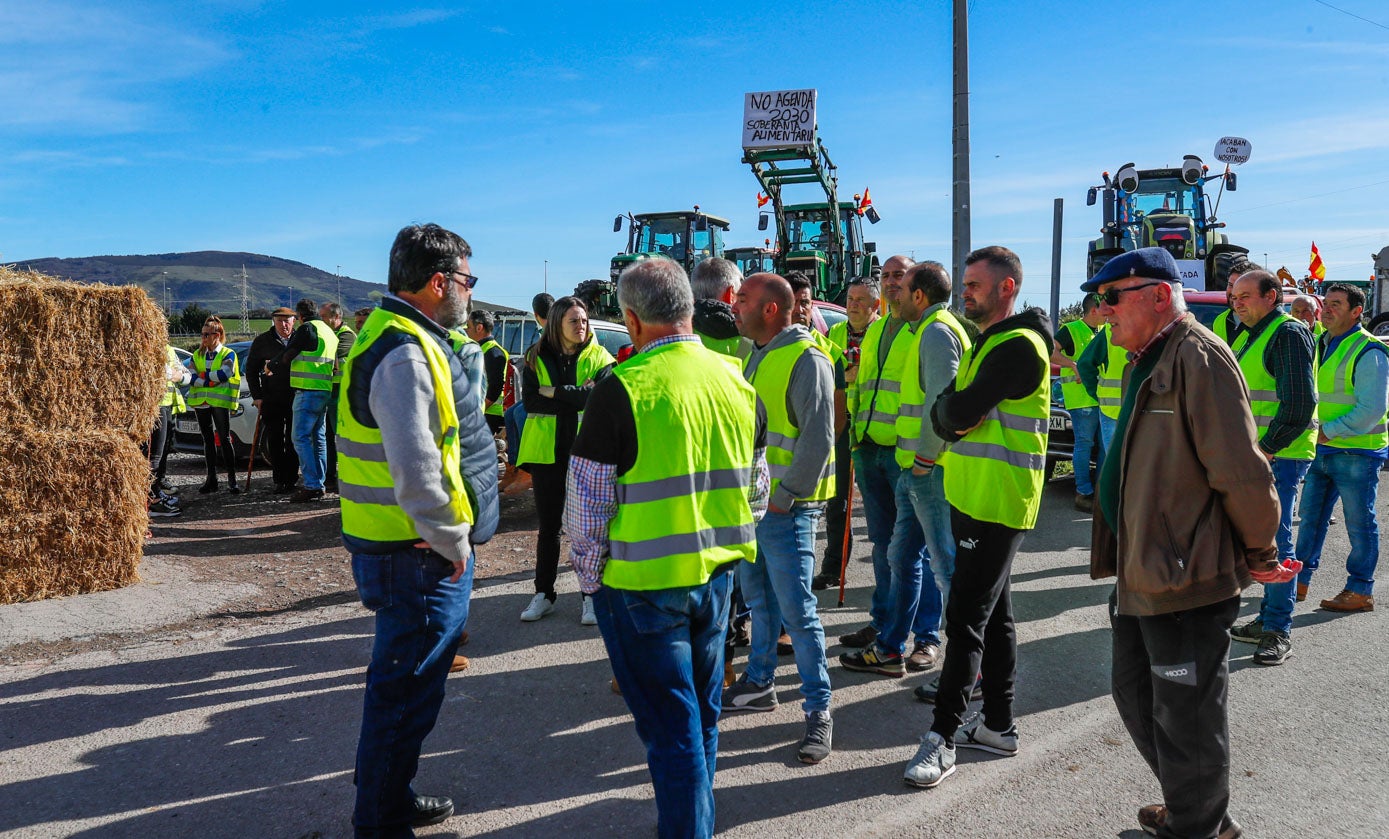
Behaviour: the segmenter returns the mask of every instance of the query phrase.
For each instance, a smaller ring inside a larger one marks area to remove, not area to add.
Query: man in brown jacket
[[[1227,703],[1229,634],[1240,606],[1239,595],[1252,579],[1267,583],[1289,576],[1277,563],[1274,541],[1280,511],[1267,458],[1260,453],[1247,390],[1234,356],[1223,342],[1186,312],[1177,266],[1165,249],[1148,247],[1112,258],[1081,290],[1097,292],[1116,344],[1131,351],[1114,441],[1117,456],[1106,457],[1098,486],[1091,561],[1091,578],[1118,577],[1109,607],[1113,636],[1112,692],[1119,712],[1138,749],[1160,781],[1165,803],[1140,809],[1139,825],[1158,836],[1232,839],[1243,833],[1229,815]]]

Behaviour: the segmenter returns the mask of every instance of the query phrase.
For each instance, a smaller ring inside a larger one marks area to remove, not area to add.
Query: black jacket
[[[1044,311],[1034,307],[999,322],[982,333],[973,343],[977,348],[991,335],[1021,327],[1031,329],[1042,337],[1048,358],[1039,358],[1029,342],[1011,339],[992,349],[978,368],[969,386],[957,392],[955,382],[948,386],[931,408],[931,420],[937,435],[946,441],[958,439],[958,432],[971,428],[1003,400],[1022,398],[1033,392],[1050,373],[1049,357],[1054,347],[1052,324]]]
[[[266,363],[278,357],[285,350],[285,344],[281,342],[273,327],[257,336],[252,342],[243,376],[247,381],[252,398],[277,402],[292,403],[294,395],[287,370],[282,371],[273,367],[274,375],[265,375]]]

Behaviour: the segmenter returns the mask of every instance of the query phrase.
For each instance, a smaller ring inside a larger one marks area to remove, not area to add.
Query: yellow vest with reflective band
[[[1317,416],[1322,425],[1341,418],[1352,411],[1356,403],[1353,377],[1354,367],[1365,351],[1384,351],[1373,336],[1362,327],[1358,328],[1341,340],[1336,349],[1324,362],[1319,357],[1317,379],[1318,399]],[[1376,450],[1389,446],[1389,427],[1383,420],[1364,435],[1330,439],[1322,445],[1343,449]]]
[[[895,458],[898,465],[904,469],[912,466],[923,423],[930,407],[926,403],[927,396],[922,389],[920,381],[920,362],[921,340],[925,329],[932,323],[939,322],[947,326],[955,336],[960,345],[962,353],[971,347],[970,339],[962,324],[948,308],[941,308],[925,318],[916,331],[903,373],[901,384],[901,402],[896,422],[897,444]]]
[[[1312,331],[1314,338],[1319,338],[1326,330],[1324,324],[1322,324],[1320,320],[1315,320],[1312,329]]]
[[[637,458],[632,468],[616,478],[617,513],[609,525],[610,557],[603,572],[603,585],[626,590],[655,590],[703,585],[725,563],[756,559],[755,524],[749,503],[756,427],[756,393],[731,364],[692,341],[679,341],[638,353],[613,369],[630,399],[637,436]]]
[[[484,354],[494,348],[501,349],[504,359],[504,365],[509,363],[509,355],[494,338],[489,338],[480,344],[480,349]],[[500,398],[496,402],[485,408],[485,413],[489,415],[500,416],[504,416],[504,407]],[[503,369],[505,371],[505,365]]]
[[[529,413],[517,455],[517,464],[552,464],[556,462],[555,451],[557,441],[558,419],[554,414]],[[589,343],[580,351],[575,368],[575,383],[581,385],[589,381],[604,368],[614,363],[614,357],[594,338],[590,338]],[[535,367],[539,386],[552,386],[552,380],[544,361],[537,350],[535,357]],[[582,410],[578,418],[580,425],[582,421]]]
[[[305,322],[316,332],[317,344],[313,350],[302,352],[290,362],[290,383],[292,388],[303,390],[324,391],[331,391],[333,382],[333,369],[337,344],[337,337],[323,321],[315,319]]]
[[[1228,308],[1216,316],[1212,324],[1212,331],[1225,342],[1227,346],[1231,344],[1230,334],[1233,330],[1234,324],[1234,311]]]
[[[427,362],[435,394],[441,432],[435,441],[440,451],[443,482],[455,522],[473,524],[475,516],[460,469],[461,448],[458,437],[458,416],[448,358],[436,340],[414,321],[377,307],[363,324],[362,331],[346,359],[338,406],[337,451],[343,532],[359,539],[382,542],[418,541],[419,533],[407,513],[398,506],[380,430],[360,424],[351,410],[349,399],[356,359],[383,335],[396,331],[407,333],[417,340]]]
[[[1089,395],[1075,370],[1068,368],[1063,368],[1060,379],[1062,387],[1063,403],[1066,410],[1093,407],[1098,406],[1098,401]],[[1073,361],[1079,358],[1082,353],[1095,337],[1095,331],[1082,320],[1073,320],[1062,326],[1070,334],[1073,344],[1073,352],[1068,354],[1062,351],[1063,356]]]
[[[764,404],[767,415],[767,442],[766,457],[771,478],[771,492],[775,492],[789,468],[800,430],[792,421],[787,410],[786,396],[794,366],[803,354],[820,347],[812,338],[799,340],[770,351],[762,358],[752,376],[751,383]],[[828,459],[812,492],[800,500],[815,502],[831,500],[835,494],[835,452],[832,444]]]
[[[1279,312],[1251,345],[1249,341],[1250,330],[1243,330],[1231,346],[1250,392],[1251,409],[1261,436],[1267,429],[1277,410],[1279,404],[1276,392],[1276,383],[1265,362],[1265,353],[1274,333],[1291,317]],[[1317,423],[1315,416],[1306,430],[1287,447],[1276,453],[1276,457],[1297,460],[1312,460],[1315,456]]]
[[[1108,356],[1104,365],[1099,371],[1096,393],[1101,413],[1109,418],[1117,420],[1122,404],[1122,383],[1124,370],[1128,365],[1128,351],[1113,343],[1111,326],[1106,323],[1102,328],[1108,349]]]
[[[171,412],[176,414],[186,411],[186,403],[177,383],[167,380],[166,374],[166,390],[161,398],[160,407],[171,407]],[[183,366],[172,346],[166,344],[166,365],[183,369]]]
[[[712,351],[730,357],[736,357],[741,340],[740,335],[724,339],[715,338],[697,331],[696,334],[703,346]]]
[[[837,350],[841,358],[846,351],[848,343],[848,334],[849,322],[845,320],[832,325],[829,329],[828,334],[828,340]]]
[[[949,504],[974,519],[1022,530],[1034,528],[1041,502],[1050,408],[1049,398],[1048,353],[1041,336],[1031,329],[1017,328],[990,336],[984,343],[965,350],[956,379],[957,391],[970,385],[980,364],[993,348],[1008,340],[1024,339],[1033,346],[1041,374],[1037,388],[1025,398],[1004,400],[986,414],[981,425],[948,447],[937,463],[944,469],[944,489]]]
[[[831,362],[832,366],[842,360],[843,356],[843,352],[831,339],[817,331],[814,327],[807,327],[816,346],[824,352]]]
[[[227,382],[208,385],[199,384],[197,378],[189,388],[187,400],[188,407],[212,406],[232,410],[236,409],[240,393],[240,378],[239,365],[236,355],[229,347],[223,346],[213,360],[209,368],[204,350],[200,348],[193,353],[194,370],[200,376],[208,372],[220,370],[230,356],[232,373]]]
[[[868,439],[882,446],[896,446],[896,420],[899,409],[902,373],[916,336],[903,324],[888,347],[883,346],[887,324],[894,318],[880,317],[869,326],[860,345],[860,357],[857,378],[851,389],[855,406],[853,429],[856,442]]]
[[[334,332],[336,341],[334,354],[336,358],[336,349],[341,346],[343,333],[351,334],[355,338],[355,333],[351,328],[344,324]],[[332,383],[334,386],[339,385],[342,377],[342,370],[335,357],[334,371],[333,369]]]

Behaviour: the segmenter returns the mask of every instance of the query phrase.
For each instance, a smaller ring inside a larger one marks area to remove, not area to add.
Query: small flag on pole
[[[769,196],[768,196],[760,192],[757,195],[757,205],[759,209],[767,204],[770,200]]]
[[[1310,276],[1317,281],[1324,281],[1326,274],[1325,267],[1320,254],[1314,241],[1312,242],[1309,269]]]
[[[857,214],[861,216],[872,206],[872,202],[868,188],[865,188],[861,200],[856,195],[857,205],[856,210]]]

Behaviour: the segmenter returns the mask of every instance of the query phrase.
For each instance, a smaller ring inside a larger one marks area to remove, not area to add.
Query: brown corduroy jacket
[[[1258,432],[1251,413],[1248,391],[1235,359],[1225,343],[1187,314],[1174,328],[1148,380],[1140,387],[1124,438],[1116,448],[1120,460],[1119,534],[1112,533],[1098,507],[1094,517],[1091,564],[1092,579],[1117,576],[1117,603],[1120,614],[1143,616],[1183,611],[1233,598],[1251,583],[1250,570],[1271,570],[1277,563],[1274,540],[1279,521],[1279,505],[1268,461],[1257,447]]]

